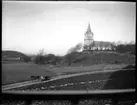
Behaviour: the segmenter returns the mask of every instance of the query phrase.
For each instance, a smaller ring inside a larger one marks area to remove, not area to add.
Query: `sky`
[[[122,41],[124,42],[135,41],[136,6],[136,2],[104,2],[106,1],[100,2],[92,1],[75,2],[71,1],[67,2],[59,1],[44,1],[46,2],[40,1],[3,1],[2,4],[2,50],[13,50],[22,52],[28,54],[36,54],[40,49],[44,49],[44,53],[53,53],[59,55],[65,55],[68,49],[80,42],[84,43],[84,33],[86,32],[89,22],[92,31],[94,34],[94,40],[99,41],[108,41],[113,42]]]

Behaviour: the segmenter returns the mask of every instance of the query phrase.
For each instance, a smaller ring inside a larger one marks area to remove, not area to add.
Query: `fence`
[[[35,100],[70,100],[72,104],[73,105],[77,105],[79,101],[79,100],[84,99],[112,99],[112,105],[117,105],[118,101],[121,100],[135,100],[135,89],[120,89],[118,90],[102,90],[86,91],[88,90],[82,91],[43,91],[27,92],[23,91],[25,92],[17,91],[3,91],[2,94],[2,100],[25,100],[26,104],[27,105],[31,105],[32,101]]]

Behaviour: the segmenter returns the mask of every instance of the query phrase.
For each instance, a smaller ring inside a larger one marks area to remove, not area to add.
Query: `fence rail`
[[[86,91],[37,91],[33,92],[29,91],[31,92],[26,91],[28,92],[23,91],[25,92],[17,91],[2,91],[2,99],[5,100],[25,100],[27,105],[32,104],[30,103],[34,100],[70,100],[72,104],[73,105],[77,105],[79,101],[79,100],[84,99],[112,99],[112,105],[117,105],[117,102],[120,100],[124,99],[126,101],[132,99],[130,100],[135,100],[135,89],[119,89],[114,90],[102,90]]]

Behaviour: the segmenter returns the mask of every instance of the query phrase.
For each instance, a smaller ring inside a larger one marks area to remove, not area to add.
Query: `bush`
[[[136,52],[135,49],[135,45],[133,44],[129,44],[127,45],[119,45],[116,47],[116,51],[120,53],[128,53],[126,52],[133,54],[137,53]]]
[[[40,64],[45,64],[46,58],[45,60],[45,56],[41,55],[36,55],[33,61],[35,62],[33,63]]]
[[[50,61],[54,59],[55,57],[55,55],[53,54],[49,54],[45,56],[47,61]]]
[[[68,65],[71,65],[73,61],[73,59],[74,61],[79,53],[77,52],[71,52],[73,53],[69,53],[65,55],[66,63],[67,61]]]
[[[87,59],[87,56],[83,56],[79,57],[74,60],[73,59],[73,63],[76,63]]]
[[[119,64],[123,62],[120,60],[116,60],[115,59],[114,64]]]
[[[60,63],[62,60],[63,59],[59,56],[55,56],[54,60],[56,63]]]
[[[31,61],[31,58],[28,56],[26,56],[23,58],[24,62],[27,62]]]

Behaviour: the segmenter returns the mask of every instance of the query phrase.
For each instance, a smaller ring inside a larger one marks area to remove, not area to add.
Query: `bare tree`
[[[45,53],[44,52],[44,48],[40,50],[39,49],[38,55],[42,55],[43,56],[47,54]]]
[[[45,58],[44,53],[44,49],[40,49],[42,50],[39,50],[38,54],[34,57],[33,61],[35,62],[33,63],[40,64],[45,64],[46,59]]]

